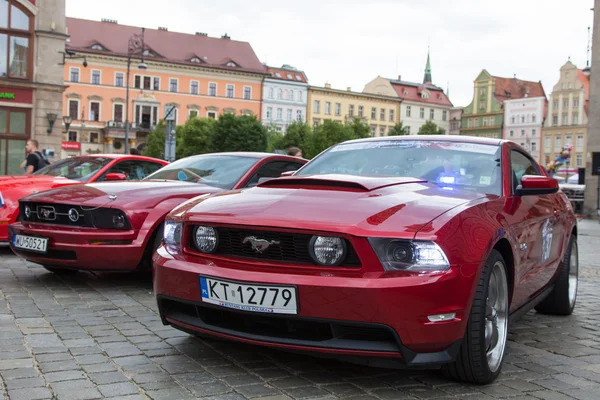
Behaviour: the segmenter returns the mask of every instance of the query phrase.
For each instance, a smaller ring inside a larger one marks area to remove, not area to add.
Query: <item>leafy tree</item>
[[[322,125],[318,126],[308,140],[306,140],[304,145],[303,154],[306,158],[313,158],[321,152],[334,145],[345,141],[357,138],[354,128],[351,124],[343,124],[337,121],[325,120]]]
[[[165,136],[166,124],[164,120],[161,120],[153,131],[148,135],[147,146],[144,150],[143,154],[146,156],[164,159],[164,152]]]
[[[253,151],[264,152],[267,147],[267,131],[265,126],[254,116],[236,116],[228,113],[220,116],[215,124],[214,133],[210,140],[210,152],[240,151]]]
[[[360,117],[355,117],[352,122],[346,125],[352,129],[354,135],[353,139],[362,138],[367,138],[371,136],[371,133],[369,125],[361,121]]]
[[[397,124],[389,130],[387,136],[400,136],[407,135],[407,127],[403,126],[403,122],[400,122]]]
[[[443,128],[437,126],[433,121],[429,120],[428,119],[421,127],[418,132],[419,135],[433,135],[444,134],[445,132]]]
[[[312,134],[312,130],[308,124],[301,122],[295,122],[289,125],[284,135],[279,134],[273,143],[273,148],[269,151],[278,150],[283,150],[287,152],[288,149],[293,146],[298,147],[302,150],[304,156],[304,148],[307,142],[307,140]]]
[[[188,120],[181,128],[181,141],[177,145],[176,151],[178,159],[192,155],[208,153],[210,150],[211,141],[215,128],[216,121],[211,118],[195,118],[195,117]]]

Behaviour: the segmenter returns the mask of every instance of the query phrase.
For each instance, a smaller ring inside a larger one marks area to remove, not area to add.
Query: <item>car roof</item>
[[[141,160],[152,161],[156,162],[157,161],[166,162],[166,161],[156,158],[138,155],[120,154],[89,154],[83,155],[74,156],[71,158],[81,158],[85,157],[96,158],[103,158],[116,159],[125,158]]]
[[[405,135],[403,136],[376,137],[360,139],[356,139],[344,142],[342,143],[358,143],[365,142],[388,141],[403,141],[408,140],[431,141],[445,141],[463,143],[485,144],[492,145],[500,145],[505,142],[507,142],[507,140],[492,138],[472,136],[454,135]]]
[[[243,152],[226,152],[208,153],[189,156],[190,157],[194,157],[213,156],[217,155],[224,156],[233,156],[253,158],[260,159],[272,157],[276,157],[287,158],[293,160],[304,160],[304,159],[292,156],[281,154],[276,153],[258,152]]]

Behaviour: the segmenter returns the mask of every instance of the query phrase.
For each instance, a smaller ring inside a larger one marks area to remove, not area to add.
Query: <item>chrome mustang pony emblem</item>
[[[272,245],[279,245],[281,241],[276,241],[274,240],[270,241],[263,239],[259,239],[254,236],[249,236],[243,239],[243,244],[250,243],[252,249],[257,253],[262,253],[268,249]]]

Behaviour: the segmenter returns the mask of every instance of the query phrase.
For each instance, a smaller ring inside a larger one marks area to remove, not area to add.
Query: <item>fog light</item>
[[[31,209],[27,204],[24,209],[25,216],[29,219],[31,215]]]
[[[447,321],[455,319],[456,315],[456,313],[446,313],[448,314],[443,314],[431,315],[427,317],[430,322],[438,322]]]

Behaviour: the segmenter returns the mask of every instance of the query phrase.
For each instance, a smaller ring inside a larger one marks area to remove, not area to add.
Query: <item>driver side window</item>
[[[524,175],[541,175],[535,163],[529,157],[522,153],[512,149],[511,154],[512,184],[513,192],[514,193],[517,187],[521,184],[521,180]]]
[[[255,186],[260,183],[261,178],[276,178],[280,177],[283,172],[294,171],[300,168],[304,164],[286,161],[271,161],[273,162],[268,162],[259,168],[257,172],[249,179],[245,186],[246,187],[251,187]]]
[[[119,162],[112,166],[98,181],[104,181],[107,173],[121,173],[126,175],[128,180],[140,180],[162,168],[161,164],[152,162],[133,160],[128,160]]]

